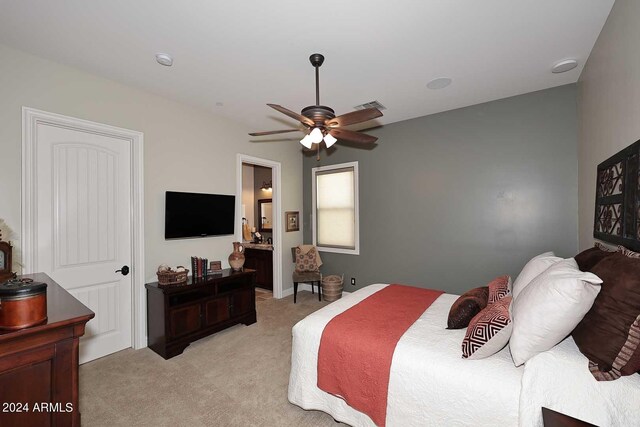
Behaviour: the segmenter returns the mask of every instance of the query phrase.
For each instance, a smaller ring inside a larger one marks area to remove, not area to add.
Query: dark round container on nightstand
[[[40,324],[47,320],[47,302],[46,297],[47,283],[35,282],[29,279],[14,279],[0,284],[0,330],[17,330]]]

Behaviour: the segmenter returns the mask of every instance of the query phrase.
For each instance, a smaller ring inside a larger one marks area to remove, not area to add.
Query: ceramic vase
[[[228,260],[231,267],[233,271],[241,271],[245,262],[244,248],[240,242],[233,242],[233,248],[234,246],[233,252],[229,255]]]

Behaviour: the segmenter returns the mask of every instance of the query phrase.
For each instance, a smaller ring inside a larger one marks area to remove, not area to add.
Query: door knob
[[[117,274],[118,272],[120,273],[124,276],[128,275],[130,271],[129,267],[125,265],[120,269],[115,271]]]

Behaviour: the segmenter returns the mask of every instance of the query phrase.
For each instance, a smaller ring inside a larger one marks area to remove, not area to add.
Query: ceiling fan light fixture
[[[362,106],[363,108],[337,116],[332,108],[320,104],[319,89],[319,69],[324,60],[324,56],[320,54],[312,54],[309,59],[315,70],[315,87],[316,101],[315,105],[308,106],[302,109],[300,113],[288,109],[280,105],[268,103],[267,106],[299,122],[305,128],[290,129],[262,132],[253,132],[248,134],[252,136],[262,136],[273,135],[302,130],[309,133],[299,141],[307,150],[317,149],[317,160],[320,160],[321,143],[324,139],[326,149],[333,146],[338,140],[360,144],[371,144],[376,142],[378,138],[360,132],[347,129],[345,127],[369,121],[384,116],[378,107],[385,108],[377,101]]]
[[[322,131],[320,128],[317,127],[313,129],[309,135],[310,139],[312,143],[319,143],[323,140],[323,136]]]
[[[312,143],[310,134],[306,134],[300,141],[301,144],[308,149],[311,149],[313,142]]]
[[[337,140],[336,138],[331,135],[332,134],[327,133],[324,137],[324,141],[327,148],[330,148]]]

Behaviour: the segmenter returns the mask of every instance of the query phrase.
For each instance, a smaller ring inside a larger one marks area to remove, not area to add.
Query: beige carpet
[[[192,344],[180,355],[166,361],[149,349],[135,350],[129,349],[80,366],[80,405],[83,426],[335,426],[340,426],[327,414],[317,411],[305,411],[287,401],[287,387],[290,368],[291,328],[298,321],[327,303],[317,301],[317,296],[302,290],[294,306],[292,297],[264,300],[257,303],[258,322],[250,326],[238,325]]]
[[[256,300],[262,302],[270,299],[273,298],[273,294],[271,291],[259,288],[255,289],[256,296]]]

